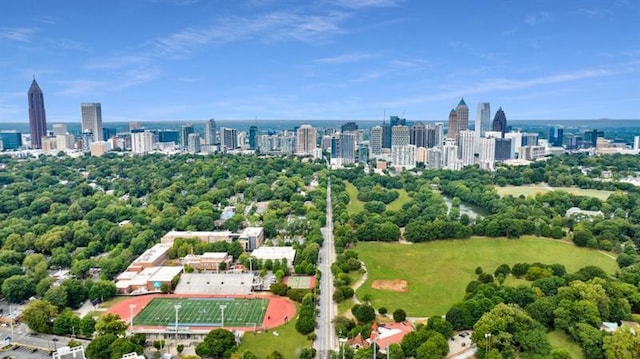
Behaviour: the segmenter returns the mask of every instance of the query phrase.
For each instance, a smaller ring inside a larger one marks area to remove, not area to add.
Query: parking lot
[[[23,347],[16,346],[10,349],[0,352],[0,358],[26,359],[40,359],[51,358],[51,353],[39,350],[35,350]]]
[[[449,353],[452,354],[459,353],[463,351],[471,348],[472,342],[470,337],[473,331],[466,330],[468,331],[456,332],[453,337],[448,340],[449,348]]]

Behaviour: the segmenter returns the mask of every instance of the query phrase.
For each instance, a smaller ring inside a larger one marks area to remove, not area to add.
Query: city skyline
[[[521,3],[495,2],[482,3],[458,2],[431,4],[417,1],[367,0],[304,2],[243,1],[224,3],[190,0],[153,0],[97,2],[97,6],[106,16],[89,16],[96,12],[69,0],[58,3],[7,2],[1,15],[0,47],[6,55],[0,64],[0,122],[28,122],[29,116],[23,89],[34,74],[47,90],[47,115],[49,122],[80,122],[79,103],[101,102],[104,106],[103,122],[132,121],[204,121],[211,117],[224,120],[328,120],[361,121],[382,120],[385,113],[402,115],[411,121],[446,122],[451,105],[463,97],[471,109],[484,101],[506,109],[514,120],[594,119],[601,118],[638,119],[640,95],[640,43],[634,23],[640,13],[640,7],[632,2],[581,1]]]

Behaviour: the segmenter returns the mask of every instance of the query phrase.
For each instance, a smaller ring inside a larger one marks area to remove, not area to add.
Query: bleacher
[[[242,295],[251,293],[253,278],[253,274],[247,273],[183,273],[179,282],[175,290],[175,294],[229,294]]]

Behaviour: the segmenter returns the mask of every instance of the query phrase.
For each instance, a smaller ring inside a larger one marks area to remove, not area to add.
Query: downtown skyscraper
[[[47,132],[46,131],[47,126],[46,121],[46,114],[44,104],[43,93],[36,81],[34,76],[34,78],[28,92],[29,122],[31,138],[31,147],[40,149],[42,146],[42,137],[46,136]]]
[[[491,130],[491,118],[490,105],[487,101],[483,103],[479,103],[477,107],[476,114],[475,127],[474,125],[475,135],[474,145],[475,147],[475,153],[479,153],[480,147],[480,138],[485,136],[485,132]]]
[[[89,131],[92,133],[93,141],[103,141],[102,115],[101,110],[101,103],[81,103],[82,123],[82,129],[83,133]]]

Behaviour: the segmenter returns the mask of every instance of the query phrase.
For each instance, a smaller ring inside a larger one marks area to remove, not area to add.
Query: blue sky
[[[0,0],[0,122],[27,122],[27,92],[33,74],[44,91],[48,122],[80,122],[80,102],[102,102],[103,121],[203,121],[209,118],[275,120],[280,119],[375,120],[386,115],[403,115],[410,121],[445,121],[451,108],[464,96],[473,119],[478,102],[490,102],[494,113],[501,105],[510,119],[640,118],[640,4],[637,0],[485,1],[318,0],[314,1],[272,0],[111,0],[82,1]]]

